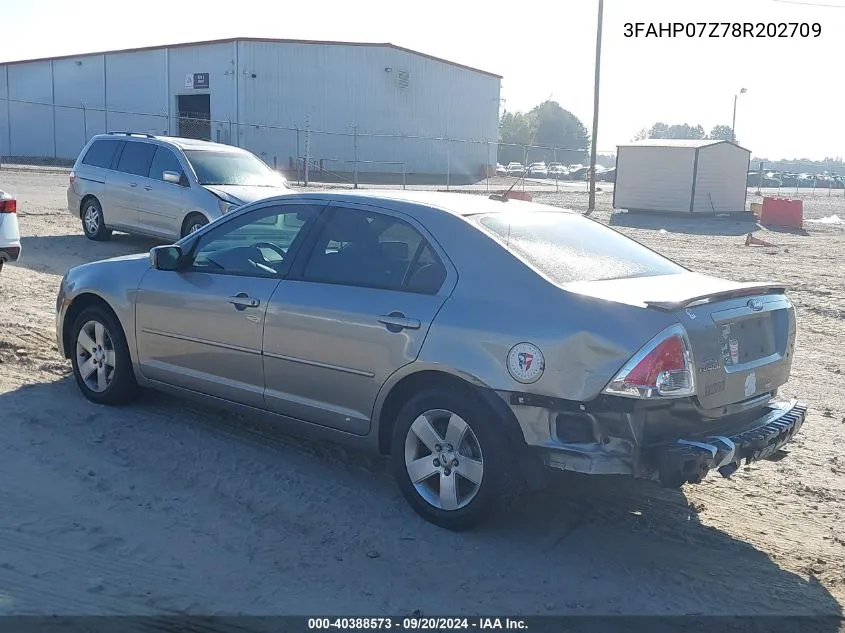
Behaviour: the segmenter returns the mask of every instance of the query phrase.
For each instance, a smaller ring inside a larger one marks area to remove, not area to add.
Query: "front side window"
[[[316,218],[320,208],[308,205],[288,205],[263,208],[230,221],[202,236],[195,250],[191,266],[192,270],[211,273],[241,275],[256,277],[278,277],[290,266],[288,254],[294,241]]]
[[[336,208],[318,238],[302,275],[307,281],[429,293],[436,293],[446,276],[445,269],[419,232],[407,222],[391,216],[356,209]],[[424,266],[427,272],[419,273]]]
[[[568,212],[540,211],[524,212],[512,211],[471,217],[482,227],[493,234],[504,244],[505,248],[543,273],[556,283],[563,283],[664,275],[686,272],[684,268],[633,240],[595,221]]]
[[[275,171],[254,155],[244,152],[234,152],[199,150],[186,150],[185,155],[196,173],[199,184],[213,186],[223,186],[227,185],[281,187],[287,186],[284,178],[279,172]]]
[[[139,176],[148,177],[157,146],[153,144],[136,141],[126,142],[118,163],[117,169],[119,171]]]
[[[149,177],[158,180],[164,180],[163,175],[166,170],[183,176],[183,169],[177,157],[171,149],[161,146],[159,146],[156,150],[149,172]]]

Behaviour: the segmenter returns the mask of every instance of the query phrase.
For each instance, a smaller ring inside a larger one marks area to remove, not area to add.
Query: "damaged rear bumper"
[[[743,460],[747,463],[770,458],[796,435],[803,424],[807,413],[807,407],[795,400],[788,402],[770,404],[766,414],[757,420],[750,429],[734,434],[684,438],[678,440],[674,443],[651,449],[651,461],[657,465],[657,477],[664,486],[677,487],[687,483],[698,483],[712,470],[716,470],[725,477],[730,477],[739,467]]]

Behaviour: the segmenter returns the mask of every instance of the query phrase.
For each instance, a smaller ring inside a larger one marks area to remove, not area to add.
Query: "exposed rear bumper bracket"
[[[748,463],[769,458],[794,437],[806,419],[807,407],[794,400],[787,403],[779,403],[771,406],[769,412],[758,420],[755,428],[730,436],[713,436],[701,438],[681,439],[674,444],[661,447],[657,456],[659,480],[664,486],[677,487],[687,483],[699,483],[710,470],[716,469],[725,477],[730,477],[739,467],[743,459]]]

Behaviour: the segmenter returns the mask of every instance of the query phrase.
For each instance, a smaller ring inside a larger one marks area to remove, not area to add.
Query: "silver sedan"
[[[767,459],[796,434],[807,412],[803,404],[776,400],[777,389],[789,379],[795,338],[795,311],[782,286],[765,283],[738,283],[696,274],[596,221],[556,208],[497,197],[421,192],[290,194],[249,204],[175,243],[141,254],[87,264],[70,270],[62,281],[57,302],[57,337],[60,351],[70,359],[81,394],[97,404],[130,402],[140,386],[155,388],[272,419],[288,427],[392,456],[398,486],[414,510],[426,519],[451,530],[473,527],[527,483],[541,486],[549,469],[640,477],[672,486],[698,482],[712,469],[728,477],[743,460]]]

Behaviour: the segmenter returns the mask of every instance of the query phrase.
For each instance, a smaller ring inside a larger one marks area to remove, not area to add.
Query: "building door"
[[[177,105],[179,121],[178,128],[179,137],[206,140],[211,141],[210,102],[210,94],[191,94],[189,95],[177,95]]]

